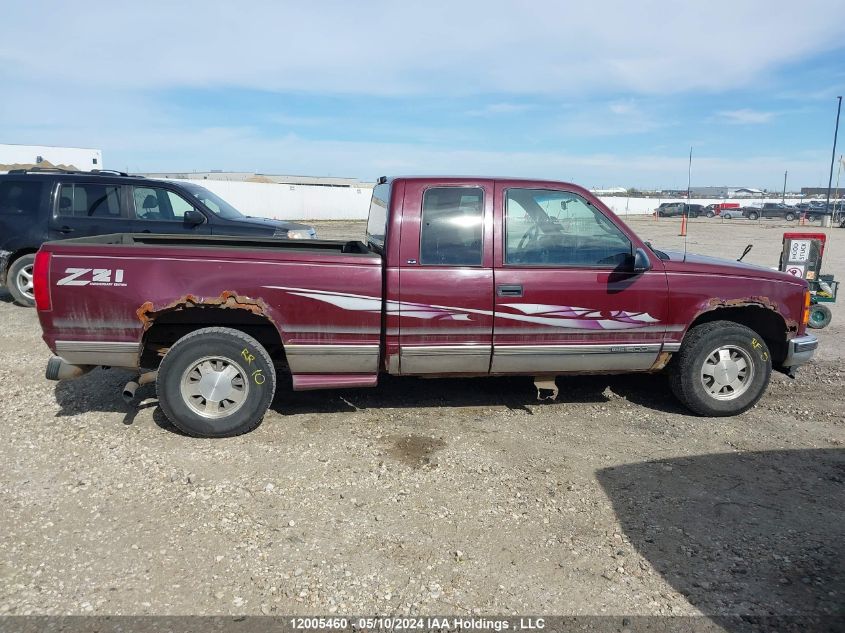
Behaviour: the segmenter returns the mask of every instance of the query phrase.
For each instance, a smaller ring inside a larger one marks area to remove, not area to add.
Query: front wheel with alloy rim
[[[252,337],[238,330],[227,328],[214,327],[197,330],[179,339],[168,351],[160,365],[156,382],[160,406],[170,421],[180,430],[190,435],[201,437],[231,437],[251,431],[260,424],[273,398],[276,381],[274,366],[264,347]]]
[[[35,254],[24,255],[13,261],[8,270],[7,275],[7,287],[17,304],[28,307],[35,306],[33,279],[33,274]]]
[[[748,327],[729,321],[715,321],[696,326],[687,333],[680,351],[672,360],[669,367],[670,384],[675,395],[684,405],[699,415],[718,417],[736,415],[750,408],[760,399],[770,380],[772,365],[769,349],[762,337]]]
[[[753,221],[753,220],[757,220],[759,217],[759,215],[755,212],[751,212],[748,214],[748,218]]]

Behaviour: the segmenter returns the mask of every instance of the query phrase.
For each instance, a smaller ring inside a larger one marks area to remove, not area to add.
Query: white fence
[[[245,214],[284,220],[344,220],[367,219],[372,189],[368,187],[336,187],[243,182],[235,181],[201,180],[199,181],[185,181],[201,185],[219,195]]]
[[[209,180],[187,181],[198,183],[221,196],[245,214],[287,220],[362,220],[367,218],[372,190],[368,187],[335,187]],[[619,216],[651,214],[661,202],[683,201],[675,198],[600,197],[602,201]],[[781,202],[779,197],[769,198],[746,198],[730,200],[718,199],[695,199],[690,202],[705,205],[713,203],[736,202],[742,205],[757,205],[763,202]]]

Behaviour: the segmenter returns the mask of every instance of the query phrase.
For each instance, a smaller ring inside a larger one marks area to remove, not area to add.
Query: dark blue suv
[[[17,303],[30,306],[34,304],[32,285],[32,271],[35,253],[44,242],[66,238],[115,233],[137,233],[223,235],[267,237],[286,239],[312,239],[316,237],[315,229],[307,225],[262,218],[245,216],[220,197],[197,184],[149,179],[117,172],[80,172],[32,169],[11,171],[0,175],[0,285],[5,285]]]

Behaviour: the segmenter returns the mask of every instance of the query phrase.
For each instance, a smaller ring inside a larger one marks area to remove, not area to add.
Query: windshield
[[[183,185],[193,196],[199,200],[210,210],[218,216],[225,219],[234,220],[245,218],[243,214],[230,204],[214,193],[198,185],[191,184],[189,185]]]

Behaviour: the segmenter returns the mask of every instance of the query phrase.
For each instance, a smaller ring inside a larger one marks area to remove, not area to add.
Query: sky
[[[380,175],[445,174],[524,176],[572,181],[591,187],[686,188],[689,148],[693,147],[692,186],[749,186],[780,190],[787,170],[789,189],[827,185],[837,101],[845,91],[845,5],[839,0],[572,2],[557,1],[297,2],[48,2],[3,2],[0,32],[0,142],[102,148],[104,167],[140,172],[225,170],[374,179]],[[845,150],[845,138],[841,138],[837,156]]]

